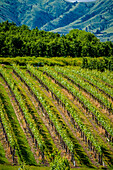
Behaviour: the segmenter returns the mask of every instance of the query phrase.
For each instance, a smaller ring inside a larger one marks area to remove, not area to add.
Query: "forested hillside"
[[[2,0],[0,3],[0,22],[8,20],[8,21],[12,22],[12,21],[19,25],[25,24],[25,25],[29,26],[30,29],[36,28],[36,26],[41,30],[56,32],[60,33],[61,34],[65,34],[69,33],[69,31],[76,28],[82,30],[83,30],[94,33],[101,41],[113,41],[113,1],[111,0],[97,0],[93,2],[85,2],[87,3],[80,2],[70,3],[64,0]]]
[[[9,23],[7,20],[6,22],[0,23],[0,54],[1,56],[10,57],[21,56],[50,57],[68,57],[66,56],[75,57],[100,57],[104,56],[109,57],[113,55],[113,43],[111,42],[100,42],[100,40],[91,33],[84,31],[76,29],[71,30],[68,34],[64,35],[59,35],[61,34],[51,32],[47,32],[43,30],[39,30],[37,27],[34,29],[30,30],[28,26],[24,25],[20,26],[17,26],[13,23]]]

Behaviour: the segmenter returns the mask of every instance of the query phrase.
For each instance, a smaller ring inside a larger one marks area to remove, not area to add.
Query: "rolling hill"
[[[49,31],[57,32],[61,34],[66,34],[72,29],[76,29],[76,28],[90,32],[94,33],[101,41],[106,41],[108,40],[113,41],[113,1],[111,0],[97,0],[93,2],[77,2],[71,3],[67,1],[63,0],[2,0],[0,3],[0,22],[8,20],[8,21],[12,22],[12,21],[16,23],[18,25],[26,24],[27,25],[32,29],[36,27],[36,25],[39,29]]]

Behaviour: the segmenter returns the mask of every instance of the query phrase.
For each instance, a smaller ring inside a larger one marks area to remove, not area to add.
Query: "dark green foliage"
[[[109,71],[113,71],[113,57],[106,58],[105,57],[101,58],[95,58],[97,59],[93,58],[95,59],[91,58],[88,60],[88,58],[83,58],[82,64],[81,67],[83,68],[87,68],[93,70],[91,69],[96,69],[102,72],[106,70],[104,69],[108,69]]]
[[[88,68],[88,62],[87,58],[83,58],[82,68]]]
[[[75,57],[99,57],[104,56],[108,57],[113,55],[113,43],[111,42],[107,42],[103,43],[98,40],[94,35],[94,34],[83,31],[76,29],[72,30],[66,35],[64,35],[60,36],[60,34],[51,32],[41,31],[36,27],[35,29],[31,30],[25,25],[19,26],[19,27],[14,24],[15,23],[9,23],[7,20],[6,22],[0,23],[0,56],[7,57],[25,56],[46,57],[65,57],[70,56],[74,58]]]

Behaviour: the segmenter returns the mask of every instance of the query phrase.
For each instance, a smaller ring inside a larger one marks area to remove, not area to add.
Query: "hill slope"
[[[113,41],[113,8],[113,2],[108,0],[104,1],[105,0],[97,0],[93,6],[89,9],[89,12],[85,13],[83,16],[78,18],[78,19],[63,27],[61,27],[53,31],[62,32],[60,33],[65,32],[67,33],[70,29],[75,28],[77,28],[88,31],[93,33],[103,41],[108,39],[112,41]],[[82,8],[82,2],[81,5],[81,10],[83,14],[84,9],[84,5]],[[88,3],[85,3],[83,4],[87,6]]]
[[[76,28],[88,31],[93,33],[103,41],[109,40],[113,42],[113,2],[110,0],[97,0],[93,2],[80,3],[76,2],[74,3],[70,3],[64,0],[12,0],[2,0],[2,2],[0,2],[0,22],[8,20],[14,22],[18,25],[24,24],[28,25],[31,29],[36,27],[36,26],[40,29],[45,29],[43,30],[58,32],[62,34],[64,34],[68,33],[71,29]]]

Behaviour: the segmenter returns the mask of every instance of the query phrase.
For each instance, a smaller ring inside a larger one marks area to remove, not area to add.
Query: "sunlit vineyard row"
[[[0,164],[4,164],[19,165],[23,162],[28,165],[43,166],[50,166],[56,157],[66,158],[72,168],[76,167],[81,168],[81,167],[90,168],[113,168],[113,74],[109,71],[100,72],[95,70],[88,70],[73,66],[62,67],[58,66],[45,66],[41,67],[33,65],[28,65],[24,68],[14,64],[12,66],[8,67],[2,64],[0,67],[0,137]]]

